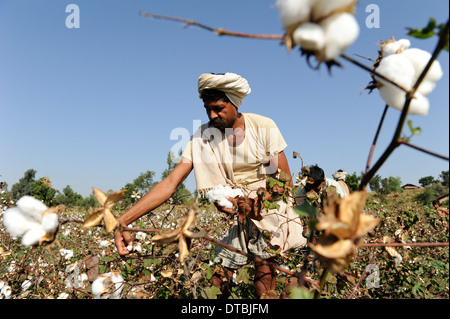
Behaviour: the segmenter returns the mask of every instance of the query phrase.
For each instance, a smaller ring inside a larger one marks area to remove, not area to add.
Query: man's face
[[[238,116],[237,108],[233,104],[229,102],[224,102],[222,99],[217,101],[204,101],[204,106],[206,110],[208,117],[210,121],[210,125],[224,132],[226,128],[232,128],[234,123]]]

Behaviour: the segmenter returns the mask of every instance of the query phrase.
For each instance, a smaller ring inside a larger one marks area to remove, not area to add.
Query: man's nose
[[[218,118],[218,114],[214,111],[210,111],[209,113],[209,117],[211,121],[212,120],[216,118]]]

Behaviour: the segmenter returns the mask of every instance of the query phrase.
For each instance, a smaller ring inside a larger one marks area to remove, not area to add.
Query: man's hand
[[[130,252],[127,248],[128,245],[132,244],[133,240],[133,238],[129,232],[127,231],[121,231],[118,229],[116,229],[114,234],[114,238],[115,244],[119,254],[120,255],[122,256],[130,254]]]

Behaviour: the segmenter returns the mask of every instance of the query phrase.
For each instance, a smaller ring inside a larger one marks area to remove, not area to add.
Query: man
[[[342,188],[346,194],[347,195],[349,195],[351,192],[349,187],[346,183],[345,181],[348,173],[344,171],[341,168],[334,173],[332,175],[335,181],[339,182],[338,183]]]
[[[267,248],[286,250],[306,245],[306,240],[302,235],[302,228],[299,218],[292,210],[292,202],[279,200],[280,210],[258,211],[255,207],[258,189],[265,187],[267,178],[276,174],[279,170],[291,177],[287,160],[283,150],[287,146],[276,124],[269,118],[255,114],[238,112],[243,100],[251,91],[247,81],[239,75],[232,73],[223,74],[204,74],[199,77],[198,90],[209,119],[209,123],[202,125],[192,137],[182,154],[181,160],[167,178],[156,185],[138,202],[119,218],[119,222],[125,226],[165,202],[175,191],[194,168],[198,193],[204,196],[211,189],[220,184],[242,189],[245,196],[238,198],[228,198],[233,204],[232,210],[222,207],[216,203],[217,208],[222,212],[235,216],[238,209],[244,206],[244,212],[249,214],[243,220],[237,219],[222,240],[240,250],[266,260],[273,256]],[[274,269],[261,262],[255,262],[255,290],[259,297],[268,291],[275,289]],[[250,262],[245,256],[217,246],[215,260],[223,265],[231,276],[233,271]],[[119,254],[124,255],[129,253],[125,246],[132,241],[130,233],[115,231],[115,241]],[[220,286],[224,278],[217,276],[213,278],[213,285]],[[266,242],[263,230],[268,234],[270,241]]]
[[[311,166],[306,168],[306,171],[303,175],[304,182],[300,186],[297,192],[296,200],[299,205],[305,202],[321,207],[323,191],[329,187],[333,186],[339,198],[341,198],[348,195],[338,182],[333,179],[325,177],[323,169],[316,165]]]

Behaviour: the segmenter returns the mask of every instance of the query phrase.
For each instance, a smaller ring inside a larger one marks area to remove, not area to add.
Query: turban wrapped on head
[[[236,74],[232,73],[218,74],[213,74],[209,73],[207,74],[203,74],[199,77],[198,82],[198,91],[201,95],[202,91],[208,89],[213,89],[218,90],[224,92],[233,105],[237,107],[241,106],[243,99],[252,91],[246,79]]]

